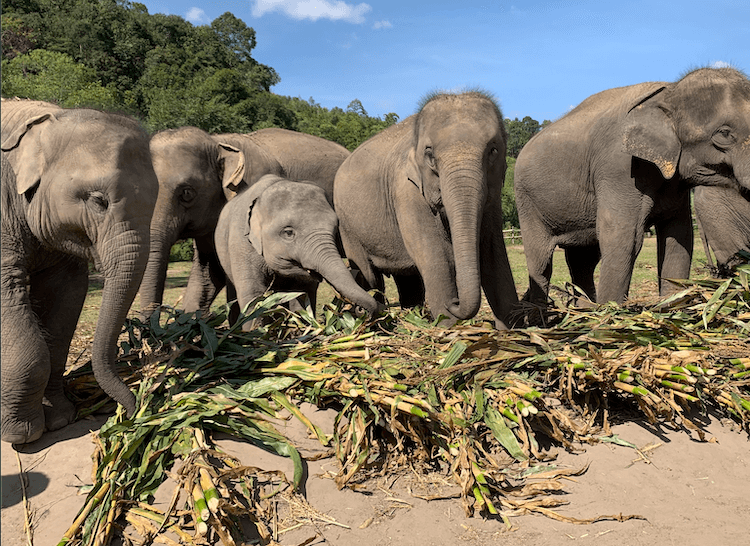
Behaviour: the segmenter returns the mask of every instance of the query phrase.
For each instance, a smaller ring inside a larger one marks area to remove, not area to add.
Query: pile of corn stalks
[[[171,315],[164,324],[154,317],[149,325],[130,321],[120,361],[121,375],[137,394],[140,409],[129,419],[120,410],[97,432],[93,483],[87,502],[59,545],[104,545],[117,533],[127,545],[153,539],[168,544],[276,544],[279,538],[273,510],[278,499],[305,504],[297,492],[303,470],[300,452],[272,424],[282,411],[299,419],[324,446],[331,446],[341,466],[334,482],[342,488],[373,476],[412,468],[441,473],[458,485],[467,516],[476,510],[501,517],[510,528],[508,517],[533,512],[576,523],[635,517],[619,515],[580,520],[557,513],[562,476],[585,472],[555,467],[538,445],[540,434],[569,450],[581,450],[584,443],[620,440],[610,432],[610,421],[619,407],[636,409],[652,423],[669,423],[703,439],[704,431],[690,418],[693,411],[718,413],[732,419],[750,434],[750,265],[744,265],[732,279],[692,282],[668,299],[651,305],[601,306],[594,309],[556,309],[550,318],[555,327],[496,332],[487,323],[473,322],[442,330],[416,311],[391,313],[368,325],[353,317],[339,300],[325,308],[322,323],[307,314],[291,314],[277,306],[291,295],[273,295],[255,303],[244,319],[268,316],[271,324],[248,333],[222,326],[226,316]],[[295,472],[291,483],[281,474],[248,467],[219,450],[211,438],[213,432],[223,432],[293,460]],[[111,402],[98,389],[88,364],[68,374],[70,395],[76,398],[82,415]],[[332,434],[320,430],[299,410],[301,401],[338,410]],[[159,511],[151,503],[155,489],[169,476],[176,484],[169,510]]]

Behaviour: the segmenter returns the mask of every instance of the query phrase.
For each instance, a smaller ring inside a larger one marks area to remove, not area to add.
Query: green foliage
[[[503,220],[504,224],[503,229],[518,228],[520,227],[518,215],[518,211],[516,207],[514,191],[514,171],[516,159],[512,157],[506,157],[507,167],[502,193],[502,202]]]
[[[40,49],[36,49],[2,62],[3,83],[2,90],[4,95],[47,101],[66,107],[93,107],[112,110],[118,106],[113,89],[103,87],[96,77],[95,71],[77,63],[68,55]]]
[[[185,240],[181,240],[174,244],[170,250],[169,261],[170,262],[192,261],[194,253],[193,239],[187,239]]]
[[[280,96],[269,91],[281,78],[273,68],[257,62],[251,55],[257,41],[255,30],[228,11],[206,25],[195,26],[177,15],[149,14],[145,5],[127,0],[4,0],[2,18],[3,96],[20,96],[56,102],[63,106],[90,106],[127,112],[141,119],[150,131],[193,125],[211,133],[226,132],[245,133],[268,127],[280,127],[316,135],[339,143],[351,150],[400,119],[395,113],[389,113],[382,118],[369,116],[359,99],[352,100],[346,108],[324,108],[313,100]],[[521,145],[511,145],[509,155],[515,157]]]
[[[541,124],[529,116],[525,116],[522,121],[517,118],[511,119],[505,118],[505,124],[508,137],[507,148],[507,155],[511,157],[516,158],[525,144],[537,133],[544,127],[552,122],[546,120]]]
[[[2,48],[2,60],[9,60],[19,55],[26,53],[35,47],[35,38],[32,29],[25,24],[19,17],[2,13],[2,34],[1,38]]]
[[[297,118],[297,130],[337,142],[352,151],[363,142],[389,126],[398,122],[398,116],[394,113],[387,114],[384,119],[369,116],[360,101],[356,99],[350,102],[345,111],[339,108],[327,109],[318,104],[311,98],[307,101],[297,98],[288,98],[289,106]]]

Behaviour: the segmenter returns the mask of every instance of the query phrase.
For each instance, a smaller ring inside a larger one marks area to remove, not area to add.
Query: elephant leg
[[[692,257],[694,240],[691,215],[688,202],[680,210],[679,215],[667,222],[663,222],[656,225],[657,244],[657,258],[660,296],[664,296],[676,290],[677,286],[666,279],[688,279]]]
[[[235,300],[237,300],[237,292],[234,284],[227,278],[226,285],[226,297],[227,301],[230,305],[228,317],[229,324],[232,325],[237,322],[239,317],[241,308],[239,302]]]
[[[522,300],[546,307],[548,298],[549,285],[552,273],[553,259],[555,244],[552,240],[548,231],[540,219],[526,215],[520,215],[520,220],[523,243],[529,278],[529,287]]]
[[[420,274],[413,275],[397,274],[393,276],[398,291],[400,304],[403,309],[413,308],[419,305],[423,305],[425,301],[425,287]]]
[[[33,311],[26,283],[26,274],[20,268],[8,267],[3,263],[3,271],[0,312],[0,319],[2,331],[2,342],[0,346],[1,393],[0,398],[2,440],[14,444],[23,444],[37,440],[44,432],[45,420],[43,405],[44,392],[50,375],[50,356],[48,347],[36,316]],[[4,258],[9,253],[3,248]]]
[[[594,279],[594,272],[601,257],[598,244],[582,247],[569,247],[565,248],[565,256],[573,284],[580,288],[592,302],[596,302],[596,289]]]
[[[63,380],[69,349],[87,293],[88,285],[88,267],[86,261],[68,258],[60,266],[48,269],[40,274],[32,276],[31,289],[31,297],[33,309],[39,319],[41,327],[44,332],[50,355],[50,375],[44,394],[45,427],[49,430],[56,430],[73,422],[75,418],[75,406],[65,397]]]
[[[238,301],[232,307],[230,314],[230,324],[234,324],[238,320],[240,313],[245,311],[249,303],[264,295],[267,291],[270,280],[263,275],[261,265],[263,258],[253,251],[250,253],[247,248],[242,246],[235,249],[235,255],[232,262],[233,280],[227,279],[227,298],[231,297]],[[254,319],[243,323],[242,327],[243,331],[251,331],[259,327],[263,321],[259,319]],[[246,311],[252,312],[252,308]]]
[[[611,301],[618,303],[623,303],[627,297],[632,276],[635,260],[642,247],[644,234],[643,223],[635,219],[627,217],[627,211],[622,215],[617,216],[611,211],[599,211],[597,218],[597,233],[601,254],[601,262],[599,284],[597,291],[597,303],[605,303]]]
[[[523,298],[526,301],[541,305],[546,305],[548,296],[550,280],[552,275],[554,245],[548,244],[544,244],[542,247],[537,246],[525,249],[529,279],[529,287]]]
[[[194,252],[193,263],[183,301],[182,307],[186,312],[190,313],[200,310],[207,314],[217,295],[226,284],[226,276],[219,260],[213,239],[213,233],[209,236],[194,238]]]

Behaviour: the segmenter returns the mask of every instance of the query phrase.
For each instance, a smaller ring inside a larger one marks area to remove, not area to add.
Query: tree
[[[115,109],[119,105],[112,89],[103,87],[97,79],[95,71],[76,62],[67,55],[40,49],[36,49],[27,54],[17,56],[11,60],[2,62],[3,84],[3,95],[14,96],[51,102],[64,107],[92,107],[104,109]]]
[[[507,156],[516,158],[525,144],[537,133],[545,126],[551,122],[547,119],[541,124],[529,116],[525,116],[520,122],[517,117],[513,120],[506,118],[505,121],[506,130],[508,135],[507,148]]]
[[[18,17],[2,13],[2,35],[1,39],[2,47],[2,60],[9,60],[19,55],[26,53],[35,47],[35,32],[29,27]]]

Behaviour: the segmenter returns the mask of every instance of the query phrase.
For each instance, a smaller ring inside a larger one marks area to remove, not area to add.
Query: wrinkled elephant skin
[[[692,186],[750,187],[750,81],[733,68],[704,69],[692,71],[676,83],[653,82],[612,89],[591,96],[564,117],[544,128],[523,147],[516,164],[514,186],[530,282],[525,298],[540,305],[547,302],[554,247],[564,248],[572,279],[593,301],[622,303],[627,296],[635,260],[642,246],[644,231],[653,225],[656,229],[658,262],[659,290],[663,296],[675,288],[664,279],[688,278],[693,248],[693,234],[689,195]],[[594,285],[594,268],[601,259],[599,286]]]
[[[337,249],[336,238],[338,220],[322,189],[309,183],[291,181],[274,175],[266,175],[249,189],[239,194],[222,209],[215,233],[216,248],[220,262],[228,278],[228,301],[236,298],[241,310],[253,299],[260,297],[270,288],[276,291],[302,291],[307,293],[311,306],[315,310],[316,292],[320,275],[347,299],[372,314],[378,311],[378,303],[355,282]],[[242,325],[248,331],[258,325],[250,321]],[[230,324],[236,321],[237,309],[230,315]]]
[[[73,420],[76,411],[63,393],[63,378],[68,350],[87,293],[89,260],[103,273],[105,281],[92,351],[92,366],[99,385],[131,414],[135,409],[135,397],[116,373],[117,339],[142,278],[149,252],[149,225],[158,190],[145,132],[130,118],[84,109],[65,110],[36,101],[4,100],[2,106],[2,441],[23,445],[40,437],[45,428],[53,430],[64,426]]]
[[[214,233],[222,207],[236,194],[253,185],[265,174],[273,174],[292,180],[307,180],[323,188],[332,204],[332,187],[336,170],[350,153],[342,146],[318,137],[278,128],[263,129],[249,134],[233,134],[211,135],[193,126],[158,132],[150,141],[154,166],[159,182],[159,194],[151,227],[151,253],[141,289],[141,302],[144,316],[149,314],[162,303],[170,249],[180,239],[193,238],[195,250],[193,263],[182,305],[185,311],[208,310],[218,292],[224,287],[225,277],[216,253]]]
[[[445,316],[447,324],[474,316],[479,309],[483,287],[499,328],[505,327],[511,307],[518,301],[502,235],[501,193],[505,171],[506,136],[501,112],[491,99],[479,92],[456,94],[437,94],[429,98],[418,113],[386,129],[361,145],[340,167],[334,185],[334,208],[339,217],[341,236],[346,256],[362,273],[367,288],[383,289],[383,274],[394,275],[403,307],[425,302],[434,317]]]

